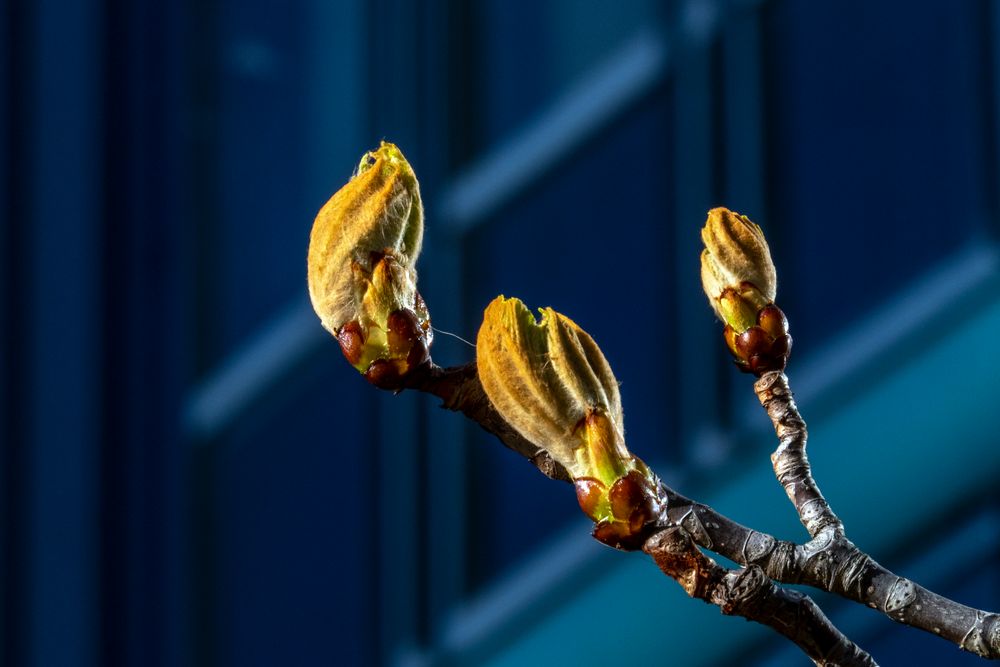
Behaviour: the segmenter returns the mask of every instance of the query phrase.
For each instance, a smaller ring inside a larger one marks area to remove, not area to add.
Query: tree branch
[[[406,382],[406,387],[432,394],[442,399],[442,407],[459,412],[499,439],[504,445],[531,461],[542,473],[553,479],[569,482],[571,478],[565,468],[549,456],[545,451],[522,436],[501,417],[493,407],[486,395],[477,373],[476,363],[472,362],[463,366],[443,368],[431,363],[424,373],[416,374]]]
[[[767,626],[791,640],[818,665],[859,666],[875,666],[874,660],[838,630],[812,600],[801,593],[780,588],[755,564],[735,571],[724,569],[699,550],[683,527],[673,526],[657,532],[646,541],[643,550],[651,556],[663,572],[677,581],[690,596],[718,606],[724,614],[740,616]]]
[[[737,571],[726,571],[696,548],[687,528],[698,526],[689,521],[673,523],[669,511],[659,521],[670,526],[659,529],[645,541],[644,549],[666,574],[676,579],[690,595],[719,606],[723,613],[741,616],[770,627],[793,641],[818,664],[875,665],[874,660],[836,629],[809,596],[777,587],[756,564]],[[475,362],[460,367],[442,368],[431,364],[425,371],[409,377],[404,387],[432,394],[442,399],[442,407],[461,413],[495,436],[508,447],[527,458],[547,476],[562,481],[571,481],[565,469],[538,447],[521,436],[497,413],[486,396],[478,376]],[[669,500],[661,506],[681,505],[681,497],[666,486],[661,486],[660,493]],[[722,524],[737,533],[748,530],[719,515]],[[706,511],[717,514],[705,506],[701,506]]]
[[[488,307],[477,350],[484,374],[474,364],[453,368],[436,367],[429,356],[432,333],[428,311],[416,288],[415,262],[421,246],[423,214],[416,177],[397,147],[383,142],[377,150],[366,153],[353,178],[330,199],[317,216],[310,237],[308,272],[310,298],[325,328],[336,336],[346,359],[375,386],[397,392],[409,388],[437,395],[448,409],[461,412],[555,479],[574,482],[582,510],[595,521],[595,539],[629,551],[641,547],[692,596],[719,606],[723,611],[765,624],[792,640],[818,664],[875,665],[870,657],[839,632],[807,596],[778,587],[773,581],[808,584],[878,609],[896,621],[933,632],[984,658],[1000,658],[1000,617],[950,601],[888,571],[854,545],[813,478],[806,452],[807,429],[792,397],[784,370],[791,344],[786,317],[774,303],[777,276],[763,232],[748,218],[723,208],[711,209],[703,231],[702,284],[714,312],[725,323],[724,338],[740,369],[759,375],[754,390],[771,420],[780,443],[771,458],[775,473],[812,539],[799,546],[744,527],[664,486],[647,466],[625,448],[618,384],[597,344],[571,320],[547,308],[540,324],[519,300],[499,297]],[[743,564],[741,570],[725,570],[698,549],[699,545]],[[498,412],[484,389],[483,378],[504,415]]]
[[[807,428],[794,401],[785,372],[773,371],[763,374],[754,384],[755,393],[772,422],[780,443],[771,457],[776,476],[813,539],[809,543],[794,548],[794,564],[789,568],[786,549],[782,549],[770,576],[786,581],[793,576],[798,581],[842,596],[881,611],[894,620],[944,637],[967,651],[988,659],[1000,659],[1000,615],[970,608],[931,592],[908,579],[896,575],[876,562],[847,539],[843,525],[823,496],[813,477],[806,452]]]
[[[755,567],[768,578],[784,583],[809,585],[875,609],[896,621],[941,636],[967,651],[988,659],[1000,659],[1000,616],[965,606],[933,593],[881,566],[847,539],[843,527],[813,480],[805,450],[807,427],[795,405],[785,373],[767,373],[754,386],[774,425],[781,444],[772,457],[777,475],[810,534],[816,533],[813,539],[803,545],[785,541],[744,526],[662,484],[661,493],[667,500],[665,513],[659,524],[680,527],[691,542],[745,566],[747,572]],[[406,387],[435,395],[443,400],[443,407],[460,412],[537,466],[547,477],[570,482],[566,470],[535,445],[522,437],[493,409],[478,378],[475,362],[463,366],[448,368],[433,366],[407,380]],[[793,593],[776,587],[781,595]],[[811,600],[799,604],[816,606]]]
[[[812,475],[806,451],[807,434],[806,425],[798,411],[789,388],[787,375],[780,371],[764,373],[754,384],[755,393],[771,419],[780,443],[771,457],[775,474],[798,513],[801,521],[813,538],[828,528],[842,534],[844,527],[820,491]]]
[[[829,530],[805,544],[795,544],[743,526],[707,506],[692,500],[664,487],[667,499],[667,521],[684,527],[698,545],[745,566],[758,566],[768,577],[783,583],[803,584],[832,593],[879,611],[895,621],[938,635],[965,650],[987,659],[1000,659],[1000,616],[975,609],[940,596],[905,578],[898,576],[878,563],[841,534]]]

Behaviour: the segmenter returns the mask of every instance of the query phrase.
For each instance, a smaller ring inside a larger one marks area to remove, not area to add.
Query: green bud
[[[736,332],[741,333],[756,325],[757,314],[761,308],[767,305],[759,291],[750,283],[743,283],[739,289],[728,287],[724,289],[716,302],[718,312],[724,323],[733,328]]]

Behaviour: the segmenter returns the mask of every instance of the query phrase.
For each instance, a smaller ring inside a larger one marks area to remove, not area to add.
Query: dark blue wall
[[[739,447],[761,418],[747,411],[748,387],[729,366],[697,281],[698,233],[706,209],[724,203],[763,224],[779,267],[779,290],[817,415],[833,415],[858,395],[843,390],[859,363],[873,373],[918,362],[924,348],[967,319],[996,271],[998,13],[988,0],[953,3],[710,0],[611,2],[320,1],[8,0],[0,21],[0,504],[0,663],[11,666],[476,664],[530,633],[532,623],[569,608],[609,561],[588,539],[572,493],[422,396],[383,396],[357,378],[311,312],[305,294],[305,253],[312,216],[349,175],[359,156],[383,138],[401,145],[421,178],[428,219],[420,285],[438,327],[473,340],[482,308],[499,292],[567,313],[598,339],[622,383],[630,445],[690,495],[726,486],[722,471],[767,458]],[[865,638],[887,664],[910,649],[903,629]],[[433,352],[441,364],[471,360],[471,347],[439,334]],[[764,661],[777,654],[766,632],[741,645]],[[928,277],[948,275],[918,308],[906,300]],[[890,546],[901,561],[921,556],[923,545],[903,540]],[[995,566],[995,554],[968,556],[968,567]],[[997,505],[993,496],[962,496],[965,506]],[[690,603],[665,581],[664,604]],[[969,593],[968,582],[941,580],[945,592]]]

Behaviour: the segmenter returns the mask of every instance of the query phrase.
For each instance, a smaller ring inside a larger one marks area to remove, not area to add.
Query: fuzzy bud
[[[760,228],[746,217],[723,208],[715,208],[710,211],[701,236],[706,247],[701,256],[701,272],[703,287],[710,304],[718,317],[725,323],[724,337],[737,365],[741,370],[759,375],[769,371],[784,369],[792,343],[786,318],[780,309],[773,303],[776,295],[776,273],[765,238]]]
[[[377,385],[394,389],[408,372],[428,361],[431,332],[428,312],[418,292],[415,265],[422,244],[423,214],[418,182],[411,167],[396,146],[383,141],[379,148],[364,155],[354,176],[320,210],[312,228],[308,257],[308,282],[312,304],[324,327],[336,336],[348,361]]]
[[[629,550],[640,546],[646,528],[655,518],[659,509],[658,481],[642,462],[625,447],[621,400],[617,382],[608,363],[592,338],[570,319],[549,308],[541,309],[539,322],[521,301],[500,296],[487,307],[477,340],[477,370],[486,394],[497,411],[513,428],[564,466],[575,481],[580,508],[597,524],[594,535],[605,544]]]
[[[709,211],[706,223],[701,233],[705,248],[701,257],[701,275],[704,290],[717,316],[728,324],[733,324],[726,320],[726,313],[720,308],[719,299],[727,288],[739,289],[745,283],[749,283],[759,294],[759,300],[763,303],[773,302],[776,296],[776,274],[767,243],[760,228],[747,217],[720,207]]]

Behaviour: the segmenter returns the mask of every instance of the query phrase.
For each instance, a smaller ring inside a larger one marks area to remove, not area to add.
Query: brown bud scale
[[[372,362],[367,370],[364,374],[369,383],[381,389],[390,390],[394,391],[402,388],[402,379],[400,371],[396,363],[391,360],[377,359]]]
[[[759,309],[756,317],[757,325],[749,327],[745,332],[737,333],[730,324],[725,327],[723,336],[727,346],[733,356],[735,364],[741,371],[754,374],[759,376],[767,372],[784,370],[791,349],[792,339],[788,332],[788,322],[783,312],[772,302]]]
[[[586,477],[575,479],[574,484],[576,491],[578,503],[586,515],[594,521],[598,521],[598,506],[606,489],[604,485],[597,479]]]
[[[788,333],[788,322],[782,310],[772,303],[761,309],[758,314],[757,321],[761,328],[773,338],[779,337]]]
[[[394,357],[405,357],[413,343],[423,337],[423,331],[415,314],[407,309],[391,311],[387,319],[387,339],[389,350]]]
[[[642,476],[635,471],[631,471],[628,475],[617,480],[612,486],[609,492],[609,499],[613,516],[619,520],[628,521],[635,509],[645,502],[644,490],[637,478]]]
[[[644,526],[652,519],[652,510],[647,503],[638,507],[633,511],[628,520],[629,530],[630,534],[639,534]]]
[[[631,551],[641,549],[649,531],[643,529],[646,524],[634,530],[627,524],[602,520],[594,528],[592,535],[595,539],[607,545],[620,550]]]
[[[416,340],[410,349],[406,357],[407,373],[429,364],[431,359],[428,345],[425,338],[421,337],[420,339]]]
[[[653,525],[659,500],[653,482],[638,469],[633,469],[626,475],[615,481],[608,493],[612,516],[598,522],[593,533],[595,539],[615,548],[626,550],[634,550],[641,547]]]
[[[776,356],[787,356],[790,351],[792,340],[790,335],[786,334],[774,338],[771,348],[771,353]]]
[[[364,346],[364,337],[360,324],[355,320],[346,323],[337,334],[337,338],[344,356],[353,366],[360,362]]]
[[[770,348],[771,339],[765,331],[759,327],[755,326],[738,335],[735,339],[737,356],[742,359],[747,359]]]

